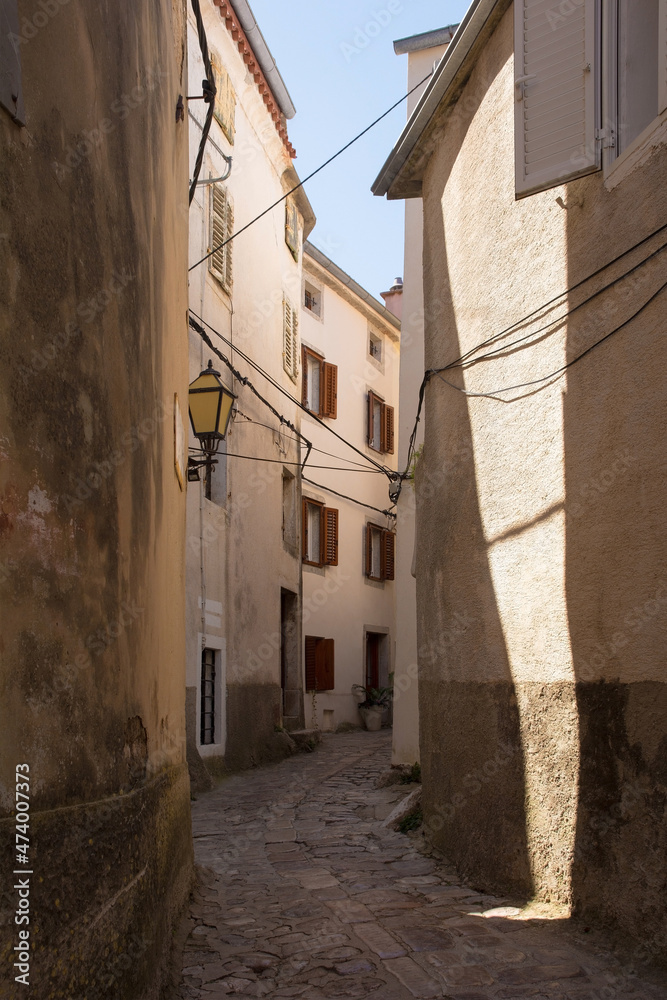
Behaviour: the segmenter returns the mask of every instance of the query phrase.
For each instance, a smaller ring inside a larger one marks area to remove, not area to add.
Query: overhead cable
[[[425,83],[432,76],[433,70],[427,76],[414,86],[402,97],[339,150],[292,188],[244,226],[215,247],[188,269],[191,271],[253,225],[290,196],[321,171],[362,137],[408,98],[411,94]],[[193,0],[193,4],[199,0]]]
[[[189,192],[189,204],[191,204],[194,196],[203,160],[204,152],[212,122],[215,106],[216,87],[215,78],[209,55],[206,33],[201,12],[199,0],[191,0],[196,21],[199,43],[206,74],[206,78],[202,83],[204,101],[208,104],[207,116],[203,128]]]
[[[347,496],[319,483],[316,483],[302,475],[302,481],[325,491],[346,500],[389,517],[395,518],[397,516],[390,510],[385,510],[375,507],[352,497]]]

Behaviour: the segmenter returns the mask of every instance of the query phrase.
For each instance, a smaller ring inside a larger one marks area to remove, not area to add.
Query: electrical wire
[[[477,397],[492,397],[502,392],[507,392],[540,384],[560,375],[579,361],[612,336],[626,327],[644,311],[667,287],[666,281],[640,308],[621,324],[591,345],[579,355],[548,375],[535,380],[482,393],[469,391],[446,380],[441,374],[441,370],[431,370],[431,374],[435,374],[446,384],[468,396]]]
[[[338,492],[328,487],[302,476],[302,481],[348,501],[372,510],[389,517],[395,518],[397,516],[390,510],[384,510],[373,506]]]
[[[301,462],[292,462],[281,459],[266,458],[259,456],[252,456],[233,453],[226,451],[223,456],[262,462],[266,462],[290,466],[301,467]],[[320,469],[329,471],[358,473],[379,475],[379,471],[368,469],[353,469],[332,467],[323,465],[317,465],[309,464],[308,469]],[[199,451],[194,446],[189,450]]]
[[[398,474],[379,463],[348,441],[309,409],[299,400],[286,390],[268,373],[255,361],[247,355],[201,317],[196,314],[194,310],[190,309],[190,325],[197,330],[202,330],[200,323],[202,323],[266,379],[274,387],[331,434],[363,458],[366,462],[385,474],[390,481],[394,480]],[[192,317],[200,322],[193,324]],[[210,338],[206,342],[210,344]]]
[[[204,152],[212,122],[215,105],[216,87],[214,74],[209,55],[206,33],[201,12],[199,0],[191,0],[192,6],[196,21],[199,43],[206,74],[206,80],[203,85],[204,95],[204,100],[208,105],[207,116],[203,128],[189,192],[189,204],[192,204],[203,160]]]
[[[401,98],[345,145],[290,190],[240,229],[234,233],[190,267],[189,272],[199,265],[257,222],[315,176],[368,132],[408,98],[411,94],[425,83],[432,75],[433,69],[426,77],[414,86]],[[193,0],[193,4],[199,0]]]
[[[223,361],[230,371],[239,382],[250,389],[257,398],[279,419],[281,426],[285,425],[297,435],[300,439],[306,443],[307,449],[306,454],[301,464],[302,472],[308,459],[313,444],[283,415],[264,397],[257,390],[247,377],[242,375],[222,353],[215,347],[203,328],[193,320],[192,316],[189,316],[189,325],[197,331],[212,352]]]
[[[350,465],[359,467],[361,471],[374,472],[378,472],[381,470],[369,469],[364,469],[362,464],[327,451],[313,446],[311,450],[315,453],[321,454],[341,461],[346,461]],[[244,413],[237,407],[235,412],[242,417],[248,422],[270,430],[276,434],[277,430],[274,426],[266,424],[251,417]],[[285,434],[285,440],[296,442],[298,439]],[[355,471],[352,469],[344,471]]]
[[[667,229],[667,222],[641,240],[545,303],[493,336],[481,342],[464,354],[440,369],[430,369],[426,371],[419,390],[417,411],[415,421],[409,442],[405,468],[400,475],[401,482],[408,478],[408,473],[415,449],[416,436],[423,406],[425,388],[433,374],[438,374],[442,381],[461,392],[466,391],[442,378],[440,373],[456,367],[464,367],[464,362],[483,347],[493,343],[530,320],[563,297],[569,295],[642,246]],[[649,255],[628,271],[607,285],[602,291],[621,281],[663,251],[667,243]],[[562,322],[578,309],[589,302],[600,293],[596,292],[564,314],[543,328],[528,335],[533,336],[552,325]],[[514,346],[525,338],[520,339],[505,345],[497,351],[471,360],[470,365]],[[543,380],[547,381],[552,375]]]

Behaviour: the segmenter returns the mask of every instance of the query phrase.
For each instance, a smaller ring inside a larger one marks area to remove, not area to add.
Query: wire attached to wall
[[[212,122],[215,106],[215,98],[217,92],[215,78],[209,55],[206,33],[201,12],[199,0],[191,0],[194,14],[196,19],[198,36],[201,53],[205,68],[206,78],[202,83],[204,101],[208,104],[208,110],[200,141],[199,147],[189,191],[189,204],[192,204],[203,160],[204,152]]]
[[[384,510],[374,506],[367,504],[352,497],[347,496],[328,487],[302,476],[302,481],[334,495],[363,507],[367,508],[389,517],[396,518],[396,514],[389,510]]]

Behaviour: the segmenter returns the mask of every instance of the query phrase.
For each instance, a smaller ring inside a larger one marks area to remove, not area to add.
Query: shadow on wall
[[[569,371],[564,406],[566,485],[566,589],[580,728],[581,771],[573,875],[574,912],[599,918],[641,942],[644,959],[664,961],[667,954],[667,910],[665,888],[667,873],[667,690],[664,661],[667,620],[667,558],[664,524],[664,467],[667,460],[664,373],[667,360],[664,331],[667,294],[663,291],[637,318]],[[667,213],[664,178],[667,167],[667,151],[664,146],[646,164],[608,193],[597,175],[577,183],[567,215],[569,286],[664,224]],[[634,314],[664,283],[667,252],[642,267],[579,313],[568,329],[568,361]],[[603,276],[602,285],[646,257],[665,240],[662,235]]]
[[[424,780],[424,822],[427,835],[478,887],[532,897],[533,889],[526,831],[524,762],[518,704],[496,602],[480,512],[467,399],[434,380],[427,389],[428,411],[423,462],[417,468],[418,556],[417,584],[421,758]],[[426,365],[461,354],[455,316],[446,286],[425,274]],[[442,212],[425,221],[425,260],[436,262],[439,275],[447,268]]]

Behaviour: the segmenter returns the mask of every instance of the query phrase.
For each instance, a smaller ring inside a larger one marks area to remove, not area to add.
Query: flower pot
[[[359,711],[362,717],[366,730],[374,732],[379,731],[382,725],[382,717],[384,710],[384,706],[370,706],[368,707],[359,707]]]

